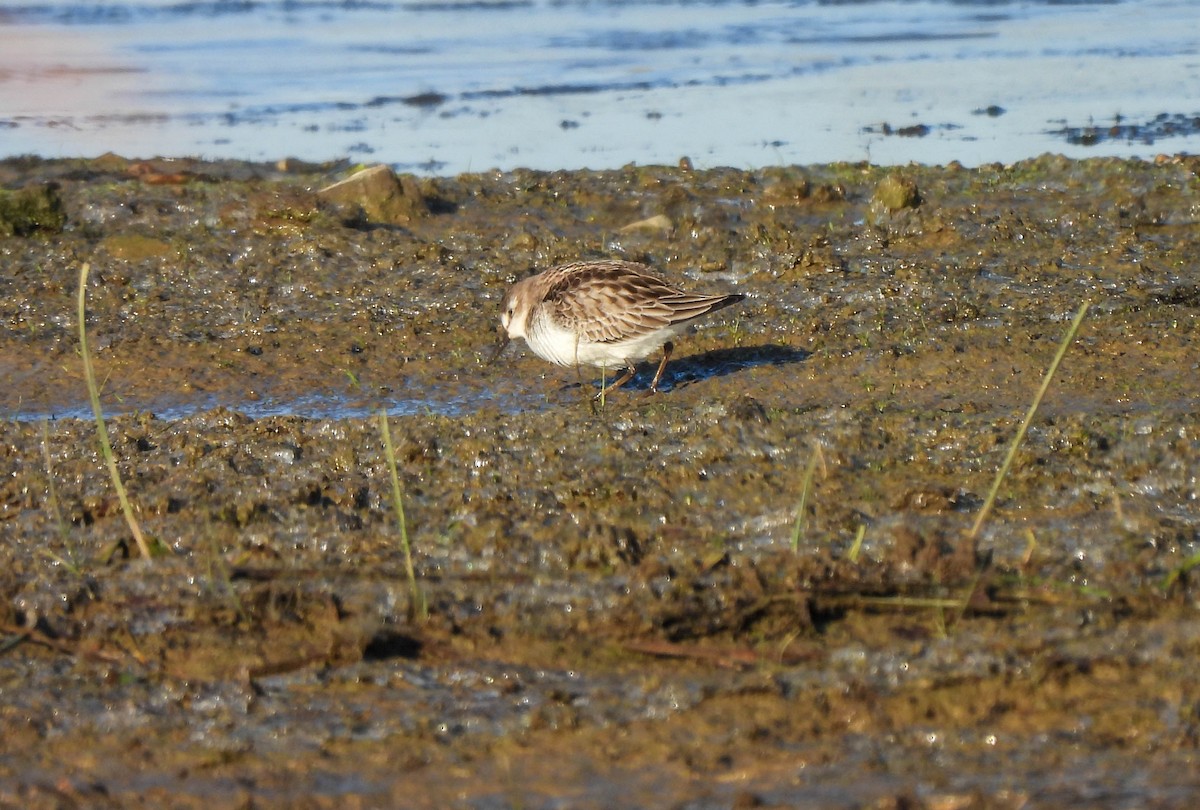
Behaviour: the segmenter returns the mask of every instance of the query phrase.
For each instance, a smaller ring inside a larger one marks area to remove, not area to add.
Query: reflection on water
[[[0,4],[0,155],[166,154],[251,159],[352,157],[437,174],[492,168],[607,168],[629,163],[673,163],[686,154],[700,166],[739,166],[869,159],[878,163],[1012,160],[1041,153],[1141,155],[1200,148],[1200,64],[1195,60],[1194,9],[1184,0],[1079,3],[909,2],[820,3],[803,1],[526,2],[45,3],[37,5]],[[1162,115],[1179,125],[1154,126]]]
[[[199,396],[183,394],[145,398],[132,394],[106,406],[106,416],[146,411],[163,420],[174,421],[219,407],[230,408],[252,419],[289,415],[318,419],[367,419],[385,408],[391,416],[430,414],[458,417],[489,407],[510,413],[527,412],[553,403],[540,388],[518,380],[510,384],[497,384],[497,380],[470,376],[454,384],[438,383],[418,386],[400,385],[401,391],[419,390],[420,396],[377,395],[325,391],[298,395],[292,390],[245,400],[230,399],[230,392]],[[811,356],[807,351],[776,345],[723,349],[673,358],[659,388],[665,394],[678,387],[758,367],[799,363]],[[25,407],[20,411],[4,414],[4,418],[20,422],[68,419],[93,420],[91,408],[82,403],[51,408]],[[647,391],[656,364],[642,362],[639,372],[623,389],[627,391]],[[566,383],[559,393],[560,400],[571,400],[576,383]],[[599,388],[599,375],[592,378],[590,368],[579,378]]]
[[[421,398],[363,397],[341,395],[333,392],[273,397],[239,401],[225,394],[200,397],[177,396],[140,401],[128,400],[105,407],[105,417],[138,412],[152,413],[156,418],[168,421],[183,419],[208,410],[225,407],[252,419],[289,415],[315,419],[361,419],[371,417],[385,408],[392,417],[425,414],[459,416],[477,409],[496,398],[487,391],[459,392],[434,389],[424,391]],[[90,407],[80,405],[48,409],[26,408],[18,412],[5,414],[5,418],[20,422],[33,422],[44,420],[77,419],[91,421],[94,417]],[[500,404],[515,411],[519,408],[528,410],[528,403],[506,402]]]

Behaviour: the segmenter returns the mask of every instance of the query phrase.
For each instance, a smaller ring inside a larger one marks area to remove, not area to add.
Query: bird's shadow
[[[672,356],[659,382],[658,391],[665,392],[700,381],[724,376],[760,366],[779,366],[802,362],[811,356],[811,352],[775,344],[766,344],[758,346],[718,349],[692,355]],[[640,363],[634,377],[624,386],[623,390],[648,390],[657,366],[656,360]],[[599,388],[599,378],[593,384]]]

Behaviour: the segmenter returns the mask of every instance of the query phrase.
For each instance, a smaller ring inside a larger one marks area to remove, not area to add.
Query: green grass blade
[[[791,548],[793,552],[797,552],[802,534],[808,499],[816,469],[820,456],[820,450],[816,447],[811,455],[803,476],[801,494],[797,507],[791,542]]]
[[[857,563],[860,555],[867,528],[865,524],[859,524],[857,529],[856,536],[847,556],[851,563]]]
[[[418,584],[413,563],[405,513],[402,492],[386,409],[381,408],[379,412],[380,428],[384,443],[385,457],[391,479],[394,504],[396,511],[405,563],[407,577],[410,587],[411,596],[410,605],[410,620],[414,614],[425,620],[428,616],[428,609],[424,594]]]
[[[86,324],[86,286],[91,264],[85,263],[81,266],[78,299],[78,319],[81,355],[86,384],[88,389],[102,453],[119,500],[126,521],[143,558],[148,559],[152,556],[149,546],[142,533],[119,474],[103,416],[98,387],[87,343]]]
[[[1075,316],[1061,344],[1055,357],[1045,375],[1041,386],[1030,406],[1010,446],[1006,457],[994,480],[990,491],[968,535],[972,539],[976,537],[994,505],[1000,488],[1015,458],[1018,449],[1043,399],[1062,360],[1070,346],[1090,306],[1090,302],[1084,301]]]

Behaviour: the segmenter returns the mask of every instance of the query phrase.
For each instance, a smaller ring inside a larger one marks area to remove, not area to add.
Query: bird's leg
[[[658,389],[658,384],[673,350],[673,343],[667,341],[663,348],[663,357],[654,376],[649,389],[649,393],[656,393]]]
[[[609,393],[625,384],[633,377],[636,372],[635,365],[629,363],[626,368],[625,373],[616,379],[610,384],[603,388],[600,392],[593,396],[592,401],[599,401]]]

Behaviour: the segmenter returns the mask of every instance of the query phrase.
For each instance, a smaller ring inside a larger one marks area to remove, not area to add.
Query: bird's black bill
[[[490,365],[496,362],[500,357],[509,344],[510,340],[507,334],[501,332],[501,334],[499,342],[486,361],[485,365]]]

